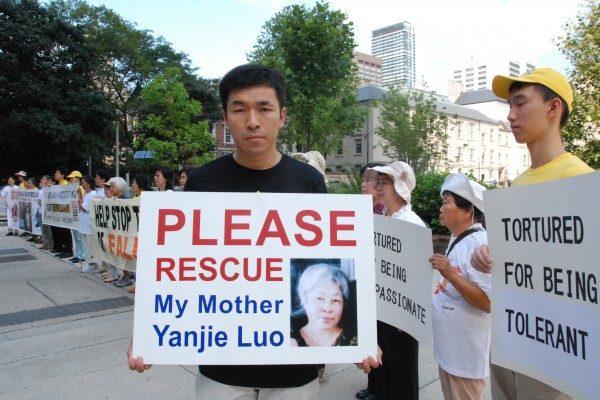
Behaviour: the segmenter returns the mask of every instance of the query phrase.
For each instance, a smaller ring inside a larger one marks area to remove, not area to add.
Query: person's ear
[[[556,117],[560,118],[562,114],[562,102],[559,98],[555,98],[551,100],[550,101],[550,106],[548,114],[552,118]]]

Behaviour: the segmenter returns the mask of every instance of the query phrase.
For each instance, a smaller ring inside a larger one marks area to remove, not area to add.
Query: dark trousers
[[[378,344],[383,353],[382,364],[379,368],[373,370],[368,377],[368,388],[375,396],[377,400],[418,400],[419,396],[418,365],[418,342],[408,334],[378,320],[377,325],[377,332]]]
[[[52,235],[54,242],[54,249],[58,251],[66,252],[71,253],[72,251],[72,239],[70,229],[51,226]]]

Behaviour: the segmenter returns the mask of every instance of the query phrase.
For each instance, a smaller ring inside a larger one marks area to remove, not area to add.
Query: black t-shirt
[[[254,170],[242,166],[235,161],[232,155],[226,155],[192,171],[189,175],[184,190],[189,191],[218,192],[253,192],[290,193],[326,193],[326,188],[323,177],[315,168],[283,154],[279,163],[267,170]],[[246,387],[269,388],[300,387],[317,378],[318,370],[316,365],[244,365],[242,366],[200,366],[200,371],[204,376],[224,384]]]

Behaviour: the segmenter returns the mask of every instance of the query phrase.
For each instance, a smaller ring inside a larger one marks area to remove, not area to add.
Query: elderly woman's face
[[[341,319],[344,306],[344,300],[342,291],[338,283],[331,282],[324,283],[314,287],[307,295],[306,299],[303,305],[307,315],[310,324],[314,325],[318,328],[327,330],[337,327]]]
[[[377,190],[380,194],[383,204],[390,208],[394,201],[401,197],[397,193],[394,186],[394,182],[392,178],[385,174],[381,174],[378,180],[377,186]]]
[[[117,186],[113,183],[111,183],[110,186],[110,191],[112,195],[112,197],[119,197],[121,194]]]

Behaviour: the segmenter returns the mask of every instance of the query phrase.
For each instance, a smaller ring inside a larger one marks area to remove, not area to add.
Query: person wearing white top
[[[101,193],[97,190],[92,190],[94,183],[94,179],[91,175],[87,175],[81,180],[81,185],[85,193],[81,200],[80,207],[80,227],[79,231],[83,236],[87,245],[88,257],[87,261],[80,271],[89,273],[97,272],[98,258],[97,247],[94,242],[93,230],[90,218],[90,210],[92,206],[92,200],[100,196],[104,198],[104,192]]]
[[[483,192],[485,188],[463,174],[450,174],[441,186],[442,205],[440,211],[440,222],[453,233],[446,254],[434,254],[429,261],[440,274],[433,296],[433,315],[434,357],[438,365],[439,378],[445,400],[484,400],[485,379],[489,374],[489,362],[491,334],[490,301],[488,295],[491,288],[491,275],[477,271],[470,263],[472,252],[483,244],[487,244],[487,235],[483,226],[484,222]]]
[[[9,176],[7,179],[7,185],[3,188],[1,193],[2,199],[6,207],[7,220],[8,232],[5,236],[18,236],[18,218],[15,218],[15,212],[16,202],[12,192],[18,190],[18,186],[15,185],[15,181],[13,176]]]
[[[375,374],[379,374],[379,379],[376,378],[374,398],[379,399],[411,399],[418,400],[419,394],[418,365],[418,341],[405,332],[378,320],[377,325],[378,344],[383,353],[383,363]],[[376,166],[366,171],[374,171],[378,174],[377,179],[377,190],[382,203],[385,207],[384,212],[386,216],[409,222],[426,228],[426,225],[416,213],[411,208],[411,194],[416,186],[416,179],[413,170],[406,162],[397,161],[385,166]]]

